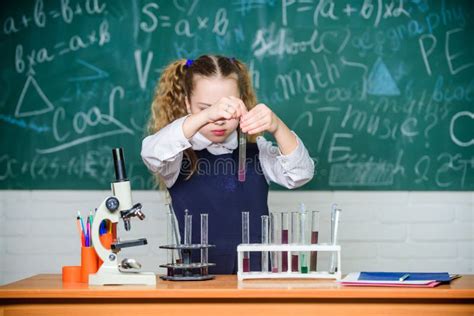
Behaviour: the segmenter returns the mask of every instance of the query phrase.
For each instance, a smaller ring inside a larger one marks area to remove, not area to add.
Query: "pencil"
[[[81,228],[80,221],[80,217],[78,212],[78,215],[76,217],[76,226],[79,233],[81,242],[81,246],[84,246],[84,238]]]

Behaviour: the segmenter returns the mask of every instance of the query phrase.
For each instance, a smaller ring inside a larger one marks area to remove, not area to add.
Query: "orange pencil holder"
[[[81,266],[63,266],[62,269],[62,281],[65,283],[81,283]]]
[[[104,234],[99,236],[99,238],[104,248],[109,249],[111,248],[111,245],[113,241],[113,234],[111,233],[106,233]],[[97,257],[98,259],[98,268],[100,268],[103,263],[103,262],[98,255]]]
[[[98,257],[94,248],[95,247],[81,247],[81,282],[84,283],[88,283],[89,274],[93,274],[97,272],[98,268]]]

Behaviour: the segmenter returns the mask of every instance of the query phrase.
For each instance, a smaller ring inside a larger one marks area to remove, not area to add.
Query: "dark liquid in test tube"
[[[249,240],[250,235],[249,230],[249,212],[242,212],[242,244],[249,244],[250,238]],[[243,272],[250,272],[250,256],[249,252],[243,252],[243,259],[242,264],[243,268]]]
[[[297,272],[299,271],[298,268],[298,255],[296,254],[292,254],[291,258],[292,262],[292,270],[293,272]]]
[[[282,270],[283,272],[287,272],[288,270],[288,254],[285,250],[285,252],[282,252]],[[286,229],[287,230],[282,230],[282,244],[288,244],[288,230]]]
[[[243,258],[243,272],[250,272],[250,259],[248,258]]]
[[[317,251],[312,251],[310,255],[310,270],[313,271],[317,271]],[[318,242],[318,231],[313,231],[311,234],[311,244],[317,244]]]

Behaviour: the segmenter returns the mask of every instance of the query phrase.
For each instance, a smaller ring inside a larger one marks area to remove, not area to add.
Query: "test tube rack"
[[[208,268],[215,265],[214,263],[192,262],[192,251],[200,250],[215,247],[215,245],[205,244],[180,244],[176,245],[165,245],[158,248],[170,251],[178,250],[181,254],[182,262],[176,263],[169,263],[161,265],[159,267],[170,269],[172,270],[171,275],[163,275],[159,277],[164,280],[175,281],[199,281],[212,279],[216,276],[207,274]]]
[[[280,279],[284,278],[311,279],[330,279],[341,280],[341,245],[321,244],[310,244],[306,245],[300,244],[241,244],[237,246],[238,260],[238,271],[237,276],[239,281],[246,279]],[[309,271],[306,273],[296,272],[292,272],[290,263],[288,266],[288,271],[276,272],[265,272],[257,271],[243,272],[243,252],[287,252],[289,264],[291,261],[291,254],[295,252],[297,253],[304,252],[313,252],[311,251],[324,252],[329,252],[336,253],[337,257],[337,270],[333,273],[326,271]]]

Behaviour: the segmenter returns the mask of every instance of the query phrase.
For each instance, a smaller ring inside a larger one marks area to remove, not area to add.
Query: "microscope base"
[[[89,275],[89,285],[152,285],[156,285],[156,275],[151,272],[122,272],[117,269],[103,269],[106,270],[101,272],[102,268],[95,274]]]

